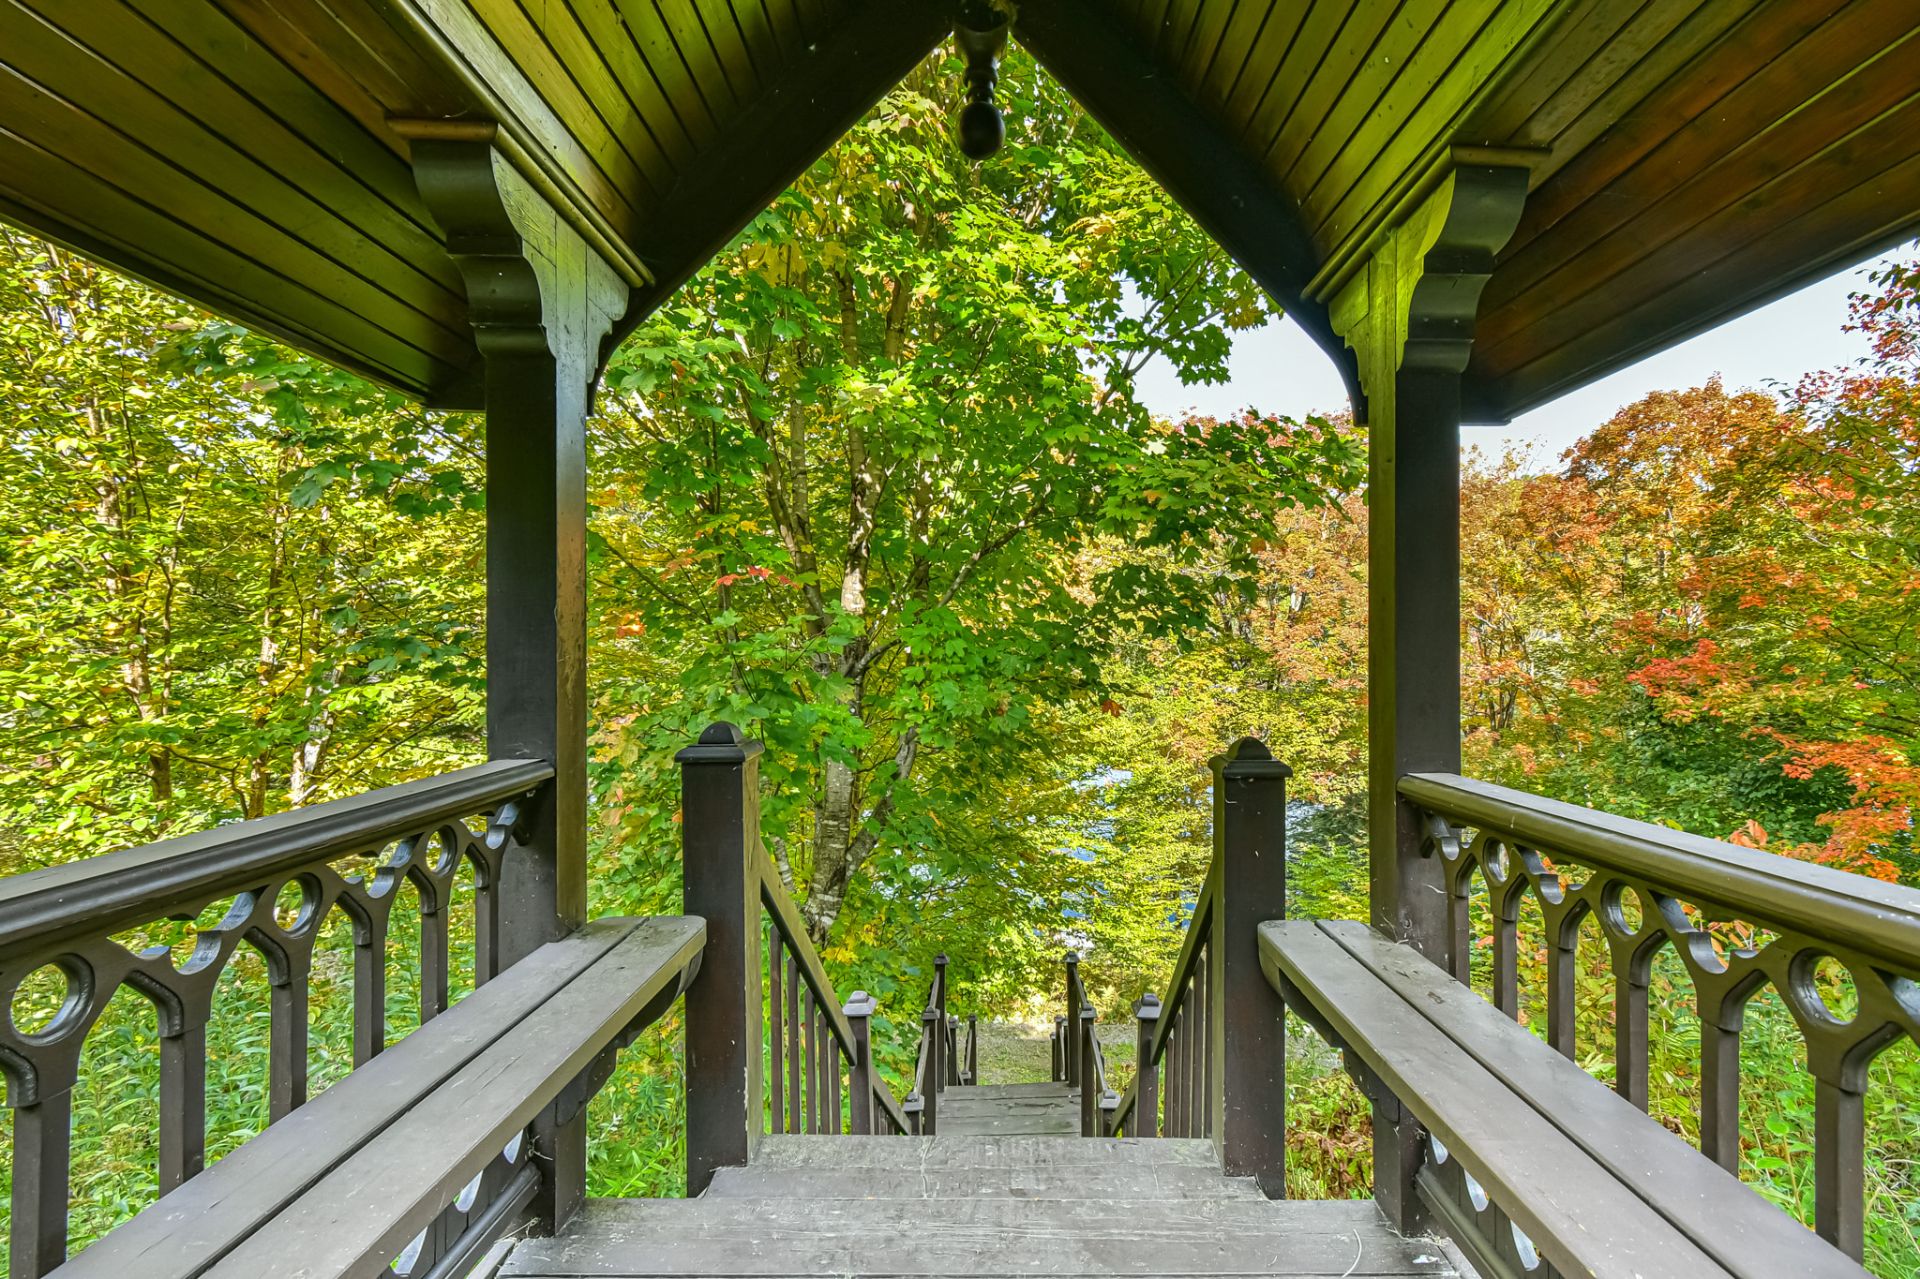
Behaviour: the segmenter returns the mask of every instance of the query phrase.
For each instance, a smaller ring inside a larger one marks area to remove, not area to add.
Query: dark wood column
[[[492,759],[540,758],[553,761],[556,776],[528,816],[523,845],[503,863],[497,966],[504,968],[585,921],[586,741],[585,421],[605,335],[626,305],[628,285],[483,137],[416,137],[412,151],[417,185],[466,284],[470,319],[481,356],[486,415],[488,743]],[[536,1152],[548,1170],[538,1211],[548,1230],[567,1220],[584,1197],[585,1131],[583,1115],[564,1125],[536,1126]]]
[[[762,948],[758,761],[763,744],[745,739],[736,726],[721,721],[706,729],[697,743],[676,754],[682,771],[683,908],[707,920],[708,936],[699,979],[689,989],[686,1005],[686,1127],[687,1195],[702,1194],[718,1167],[746,1165],[761,1134],[765,1064],[763,1057]],[[802,1101],[797,1088],[792,1103],[797,1109]]]
[[[1459,475],[1461,373],[1466,369],[1480,294],[1519,216],[1528,185],[1525,168],[1486,165],[1455,166],[1391,228],[1334,297],[1333,323],[1357,354],[1366,401],[1359,409],[1369,431],[1369,818],[1371,922],[1379,930],[1443,963],[1447,904],[1439,864],[1427,854],[1411,811],[1396,794],[1399,777],[1417,771],[1458,772],[1461,757]],[[1397,1108],[1375,1106],[1376,1197],[1397,1227],[1410,1229],[1420,1217],[1411,1182],[1420,1158],[1419,1137],[1410,1119],[1396,1125]]]
[[[1212,761],[1215,893],[1205,981],[1206,997],[1212,1003],[1205,1020],[1210,1059],[1218,1064],[1207,1104],[1212,1110],[1210,1129],[1224,1169],[1229,1176],[1253,1177],[1268,1198],[1285,1198],[1285,1005],[1263,976],[1258,945],[1258,925],[1286,917],[1285,784],[1292,771],[1255,738],[1243,738]]]

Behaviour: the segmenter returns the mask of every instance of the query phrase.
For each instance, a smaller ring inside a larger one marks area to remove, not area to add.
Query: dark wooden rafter
[[[848,13],[834,30],[790,51],[781,74],[733,120],[725,134],[667,191],[638,237],[639,252],[653,280],[637,289],[624,321],[609,338],[606,354],[740,232],[941,42],[952,28],[950,12],[934,0],[868,0]]]
[[[1354,357],[1333,329],[1325,305],[1306,295],[1321,260],[1300,212],[1249,153],[1181,89],[1173,75],[1114,22],[1112,15],[1083,0],[1039,0],[1018,9],[1014,36],[1255,281],[1275,299],[1337,366],[1356,407],[1364,403]]]

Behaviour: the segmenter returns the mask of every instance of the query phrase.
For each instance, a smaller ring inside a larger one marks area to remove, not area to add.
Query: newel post
[[[922,1012],[922,1035],[926,1050],[924,1070],[919,1085],[923,1109],[921,1115],[921,1132],[925,1135],[935,1135],[937,1131],[937,1117],[941,1072],[941,1041],[944,1036],[944,1019],[936,1007],[930,1004]]]
[[[1057,1015],[1054,1020],[1054,1029],[1051,1041],[1051,1081],[1056,1082],[1064,1082],[1066,1078],[1066,1051],[1065,1047],[1066,1031],[1066,1018]]]
[[[719,1167],[745,1165],[762,1127],[762,1023],[758,763],[762,743],[746,740],[734,725],[718,722],[703,732],[698,742],[675,755],[682,769],[683,912],[706,919],[708,938],[699,974],[686,995],[686,1121],[688,1197],[702,1193]]]
[[[1211,1057],[1220,1064],[1211,1086],[1212,1134],[1227,1175],[1253,1177],[1269,1198],[1285,1197],[1285,1007],[1262,974],[1257,938],[1258,925],[1286,917],[1285,784],[1292,771],[1255,738],[1243,738],[1213,761],[1215,895],[1207,963],[1208,1034],[1212,1040]]]
[[[1160,998],[1152,991],[1141,996],[1133,1009],[1137,1024],[1135,1105],[1133,1109],[1130,1135],[1141,1137],[1155,1137],[1159,1135],[1158,1108],[1158,1077],[1152,1054],[1153,1042],[1162,1009]]]
[[[948,1084],[954,1067],[952,1046],[952,1025],[948,1014],[947,971],[951,959],[945,954],[939,953],[934,960],[936,972],[933,1005],[939,1016],[936,1040],[939,1051],[938,1065],[934,1072],[934,1087],[943,1090]]]
[[[1077,1056],[1080,1069],[1080,1102],[1081,1136],[1086,1137],[1100,1136],[1099,1101],[1092,1065],[1095,1051],[1096,1011],[1090,1004],[1078,1010]]]
[[[1079,955],[1070,950],[1064,957],[1066,980],[1065,1002],[1067,1034],[1064,1047],[1065,1080],[1070,1086],[1080,1083],[1080,1018],[1081,1014],[1080,995],[1081,989],[1078,977]]]
[[[867,992],[855,990],[843,1009],[853,1033],[855,1051],[849,1070],[850,1133],[854,1135],[871,1135],[875,1132],[870,1030],[870,1020],[877,1007],[877,1002]]]

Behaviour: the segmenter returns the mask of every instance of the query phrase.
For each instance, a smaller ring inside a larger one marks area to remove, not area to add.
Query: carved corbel
[[[527,178],[498,146],[490,124],[453,129],[440,122],[396,122],[396,130],[409,136],[416,188],[445,238],[446,248],[466,287],[469,322],[483,360],[545,355],[579,367],[583,390],[597,377],[602,341],[628,306],[629,282]],[[448,390],[446,407],[480,407],[478,380],[470,386]]]
[[[1518,165],[1460,164],[1446,168],[1430,192],[1381,237],[1372,252],[1335,293],[1330,313],[1334,328],[1359,357],[1369,396],[1377,395],[1378,380],[1408,368],[1457,373],[1466,369],[1480,297],[1494,268],[1496,256],[1518,224],[1528,187],[1528,169]]]

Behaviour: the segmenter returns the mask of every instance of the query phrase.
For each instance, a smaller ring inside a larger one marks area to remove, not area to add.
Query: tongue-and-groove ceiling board
[[[1532,170],[1529,204],[1485,294],[1466,392],[1474,416],[1510,415],[1912,233],[1920,219],[1920,4],[1894,0],[1023,0],[1014,32],[1337,357],[1325,305],[1383,228],[1431,183],[1449,158],[1523,164]],[[423,131],[497,128],[501,147],[627,275],[640,309],[656,304],[938,42],[952,18],[935,0],[0,0],[0,215],[407,391],[446,402],[470,396],[474,356],[461,285],[412,186],[408,139]]]

